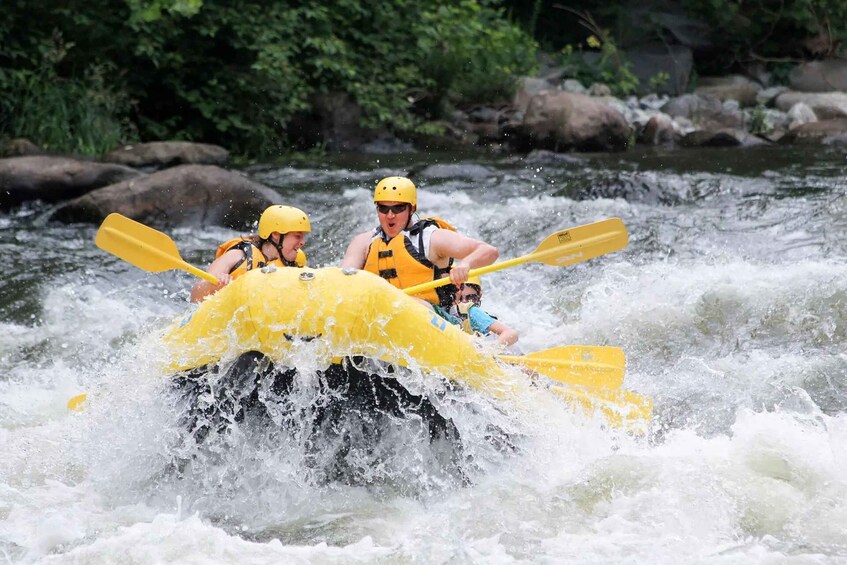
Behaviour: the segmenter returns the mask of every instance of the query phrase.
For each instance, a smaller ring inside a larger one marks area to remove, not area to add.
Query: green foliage
[[[537,47],[533,41],[516,26],[507,22],[499,11],[482,7],[474,0],[464,0],[439,6],[437,10],[425,13],[416,30],[417,45],[422,61],[420,69],[421,75],[428,78],[426,84],[430,114],[444,113],[447,105],[467,105],[475,103],[503,101],[512,97],[516,86],[515,78],[530,71],[534,66],[534,57]]]
[[[79,77],[61,78],[56,69],[73,45],[64,43],[60,33],[53,33],[53,45],[42,45],[40,65],[33,69],[6,70],[0,77],[3,92],[0,133],[4,137],[26,137],[45,149],[94,156],[111,150],[120,144],[134,139],[134,130],[128,119],[131,104],[124,92],[114,89],[108,84],[107,77],[113,69],[106,65],[91,64]]]
[[[737,61],[745,61],[753,59],[769,62],[784,62],[786,58],[814,56],[830,57],[844,54],[844,48],[847,41],[847,3],[842,0],[784,0],[777,2],[770,0],[682,0],[681,5],[692,13],[704,18],[719,35],[718,47]],[[723,57],[722,63],[724,67],[730,61]]]
[[[759,104],[752,110],[748,129],[753,134],[764,134],[770,132],[772,128],[770,126],[767,121],[767,114],[764,105]]]
[[[581,11],[568,7],[555,5],[559,8],[577,16],[580,24],[591,33],[584,42],[589,49],[599,50],[599,58],[588,58],[584,52],[582,43],[578,44],[576,53],[570,44],[566,45],[560,53],[564,64],[574,69],[574,76],[587,86],[594,82],[598,82],[608,85],[614,94],[621,96],[626,96],[632,93],[637,89],[639,81],[632,71],[630,62],[622,55],[610,33],[599,25],[588,11]]]
[[[566,45],[560,53],[560,61],[567,68],[570,75],[578,80],[587,87],[594,83],[602,83],[608,85],[614,94],[620,96],[627,96],[635,92],[639,84],[639,80],[631,70],[631,63],[620,53],[612,40],[608,39],[601,44],[594,35],[588,37],[587,43],[589,48],[596,44],[595,49],[599,48],[600,56],[593,58],[589,57],[580,43],[575,50],[572,45]]]
[[[323,2],[240,0],[69,0],[59,4],[6,0],[0,15],[0,108],[5,116],[14,109],[17,120],[1,125],[9,135],[33,135],[34,142],[54,144],[55,133],[45,142],[44,121],[53,119],[58,93],[64,95],[63,107],[77,105],[104,118],[75,118],[79,124],[98,122],[120,124],[123,138],[133,133],[123,125],[129,109],[140,139],[186,139],[219,143],[239,153],[269,156],[287,148],[296,131],[297,119],[309,113],[316,95],[341,93],[360,106],[362,125],[411,131],[452,104],[462,105],[510,95],[514,76],[528,71],[534,62],[535,44],[487,0],[330,0]],[[50,49],[56,31],[65,38],[65,55],[51,64],[41,54]],[[31,93],[37,83],[41,98],[21,110],[24,93]],[[99,133],[104,145],[117,137]],[[79,103],[82,90],[87,91],[88,104]]]
[[[670,79],[670,74],[664,71],[661,71],[649,79],[648,83],[648,87],[651,92],[658,92],[663,86],[667,84]]]

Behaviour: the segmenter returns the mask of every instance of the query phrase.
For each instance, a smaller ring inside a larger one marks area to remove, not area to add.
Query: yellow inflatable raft
[[[204,301],[191,313],[168,328],[163,336],[165,372],[171,374],[217,363],[250,352],[258,352],[285,366],[298,344],[309,340],[326,367],[345,358],[363,357],[443,376],[497,398],[509,397],[522,382],[516,382],[515,370],[509,370],[494,357],[479,350],[474,339],[459,328],[446,322],[421,302],[408,296],[379,277],[364,271],[334,268],[312,269],[273,268],[248,272]],[[644,418],[646,408],[637,405],[632,414],[627,414],[627,392],[619,390],[606,391],[556,386],[551,390],[588,411],[602,410],[614,425]]]

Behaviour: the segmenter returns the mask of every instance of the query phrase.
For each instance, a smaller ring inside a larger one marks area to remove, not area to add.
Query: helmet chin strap
[[[403,229],[405,230],[409,228],[409,227],[412,223],[413,216],[416,212],[416,207],[411,205],[410,206],[410,212],[408,217],[407,222]]]
[[[284,262],[285,258],[282,251],[282,247],[284,236],[286,234],[280,234],[278,243],[273,240],[272,234],[271,233],[265,241],[271,244],[277,251],[279,260]]]

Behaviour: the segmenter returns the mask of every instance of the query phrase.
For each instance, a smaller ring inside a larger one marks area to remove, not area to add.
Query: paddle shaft
[[[612,232],[582,239],[569,244],[565,244],[552,248],[481,267],[469,270],[468,277],[478,276],[532,261],[543,261],[548,258],[561,256],[575,250],[573,255],[563,258],[562,262],[573,259],[577,259],[583,255],[581,251],[575,251],[583,247],[600,244],[620,236],[619,232]],[[452,283],[451,280],[446,277],[403,289],[406,294],[414,295]]]

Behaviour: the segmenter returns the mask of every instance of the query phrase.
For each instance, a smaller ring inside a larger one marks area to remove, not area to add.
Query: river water
[[[476,399],[450,412],[480,460],[465,487],[427,475],[409,450],[369,486],[314,483],[304,472],[295,445],[281,445],[258,433],[178,479],[165,471],[179,426],[151,360],[149,341],[170,319],[186,312],[191,276],[181,272],[147,274],[95,248],[95,225],[56,225],[45,220],[51,208],[37,203],[0,215],[0,247],[6,268],[0,295],[0,561],[18,563],[350,563],[563,562],[584,563],[847,563],[847,243],[847,159],[842,149],[797,147],[509,158],[424,155],[346,157],[318,164],[250,169],[252,177],[280,191],[281,200],[309,211],[314,229],[306,246],[311,266],[337,265],[351,235],[375,223],[370,191],[380,177],[411,171],[420,188],[419,208],[499,247],[503,259],[529,253],[552,231],[611,217],[622,217],[631,235],[626,250],[565,269],[531,263],[485,276],[485,307],[521,333],[520,345],[527,352],[565,344],[615,345],[628,354],[625,387],[655,399],[653,426],[646,436],[631,436],[544,399],[519,411]],[[166,228],[187,261],[205,267],[218,243],[238,234],[219,226]],[[516,448],[494,453],[476,430],[485,419],[509,430]],[[86,390],[93,400],[82,413],[68,413],[66,400]]]

